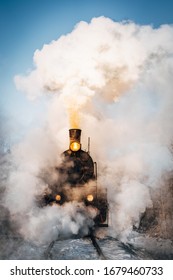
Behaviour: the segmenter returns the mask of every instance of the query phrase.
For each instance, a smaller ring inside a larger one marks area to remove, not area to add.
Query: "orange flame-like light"
[[[94,198],[92,194],[88,194],[90,195],[87,195],[87,199],[90,203],[91,202],[95,199]]]
[[[60,201],[61,199],[61,195],[57,194],[59,195],[56,195],[55,199],[57,200],[55,201]]]

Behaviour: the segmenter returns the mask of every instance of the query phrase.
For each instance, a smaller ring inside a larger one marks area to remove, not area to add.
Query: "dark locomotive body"
[[[63,152],[62,157],[62,163],[57,169],[59,176],[58,181],[55,185],[50,187],[49,192],[45,193],[44,200],[45,205],[55,203],[61,205],[67,202],[74,201],[83,202],[87,207],[89,206],[94,208],[97,210],[97,214],[94,220],[96,226],[108,226],[107,218],[108,214],[108,210],[107,197],[106,192],[97,187],[97,164],[92,159],[88,152],[82,150],[80,141],[81,131],[80,129],[69,129],[70,142],[69,149]]]

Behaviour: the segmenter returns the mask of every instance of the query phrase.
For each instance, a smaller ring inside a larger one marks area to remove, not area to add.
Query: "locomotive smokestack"
[[[81,131],[81,129],[69,129],[70,145],[72,142],[76,142],[80,143]]]
[[[81,149],[80,139],[81,135],[81,129],[69,129],[70,145],[70,149],[75,152]]]

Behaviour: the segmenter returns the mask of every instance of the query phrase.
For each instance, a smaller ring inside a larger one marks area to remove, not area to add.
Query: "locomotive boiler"
[[[44,204],[57,204],[62,205],[72,201],[76,201],[84,203],[86,207],[93,207],[96,211],[97,215],[94,219],[95,226],[108,226],[108,209],[107,196],[106,191],[99,187],[97,183],[97,163],[93,161],[88,148],[88,151],[82,150],[81,141],[81,129],[69,129],[69,149],[62,153],[62,161],[59,167],[56,168],[56,172],[58,173],[58,178],[57,183],[49,187],[49,192],[45,193],[44,198]]]

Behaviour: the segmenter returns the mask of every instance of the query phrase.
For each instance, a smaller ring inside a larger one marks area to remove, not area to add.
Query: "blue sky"
[[[32,60],[35,49],[42,49],[43,44],[48,43],[56,39],[63,34],[70,33],[75,24],[82,20],[89,22],[91,18],[104,15],[116,21],[127,20],[131,20],[139,24],[151,24],[155,27],[167,23],[173,23],[173,0],[151,0],[71,0],[4,0],[0,2],[0,36],[1,40],[0,47],[0,110],[9,117],[28,124],[36,117],[43,106],[39,100],[35,103],[28,101],[24,95],[16,90],[14,85],[13,78],[16,74],[23,74],[33,67],[33,62]]]

